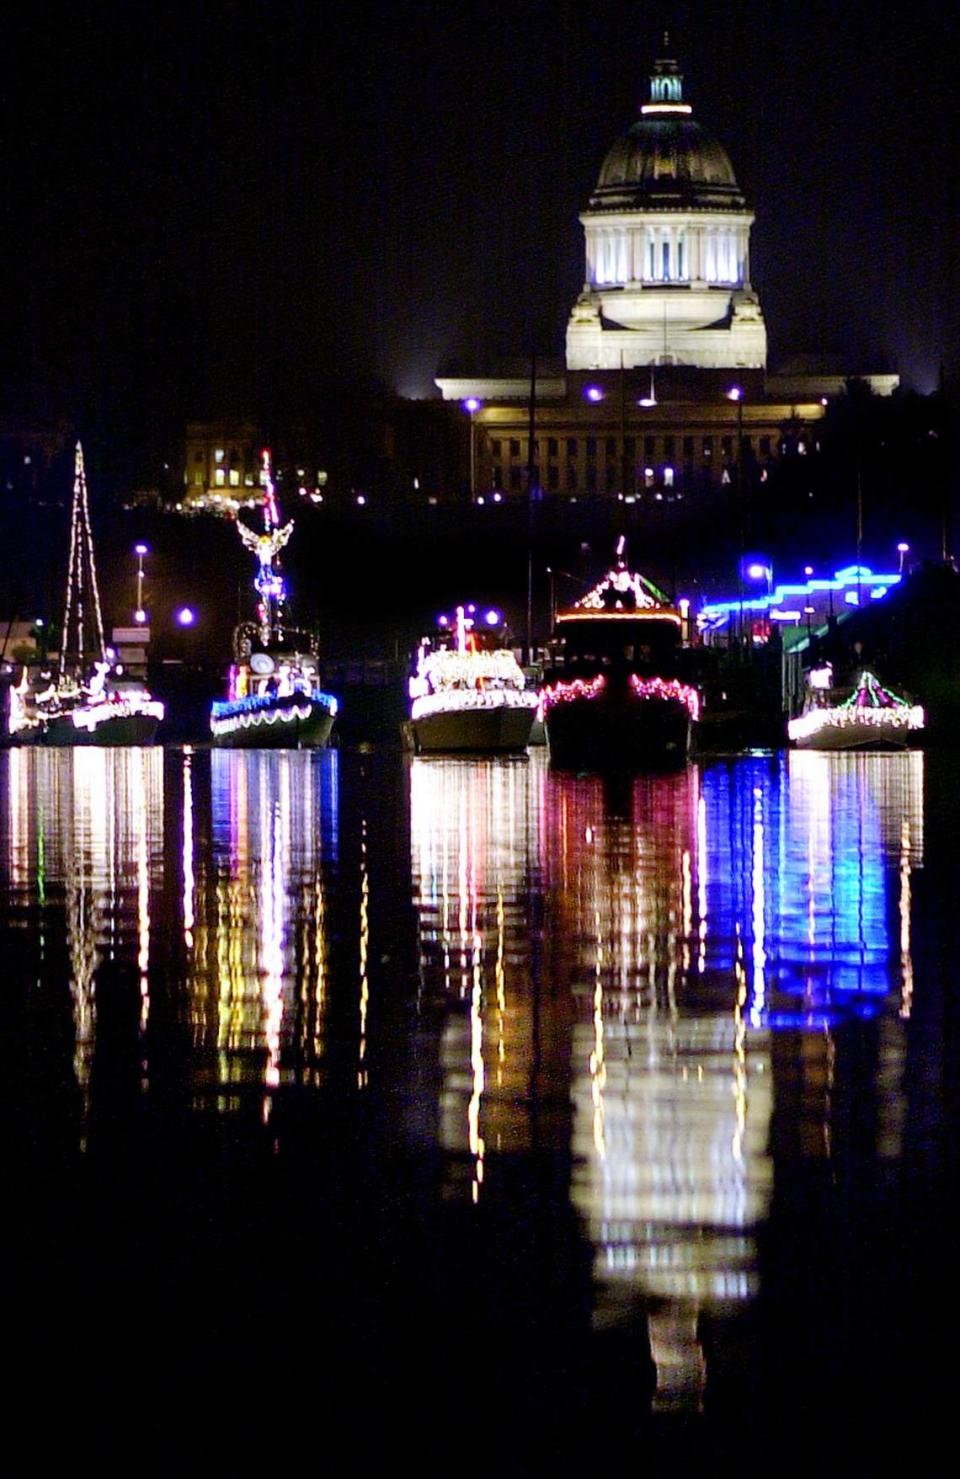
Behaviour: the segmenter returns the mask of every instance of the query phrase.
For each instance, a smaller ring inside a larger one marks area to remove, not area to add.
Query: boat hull
[[[811,750],[832,752],[853,751],[905,751],[920,746],[919,732],[905,729],[902,725],[886,727],[875,723],[832,725],[828,723],[820,727],[814,734],[793,739],[793,747],[799,750]]]
[[[67,715],[46,720],[35,728],[12,735],[9,740],[10,745],[20,746],[27,745],[45,747],[123,747],[152,745],[155,740],[160,719],[150,715],[126,715],[101,721],[93,729],[75,725],[71,717]]]
[[[419,753],[507,753],[524,751],[529,742],[537,708],[531,706],[475,709],[436,713],[413,720],[411,724],[415,750]]]
[[[330,741],[335,717],[329,710],[318,704],[300,704],[290,707],[280,707],[241,714],[225,720],[211,721],[211,740],[214,747],[235,748],[265,748],[278,749],[325,748]]]
[[[688,708],[680,701],[652,699],[640,700],[602,695],[594,698],[574,698],[552,705],[545,717],[545,733],[551,765],[558,769],[599,770],[651,768],[685,764],[690,746],[691,724]]]

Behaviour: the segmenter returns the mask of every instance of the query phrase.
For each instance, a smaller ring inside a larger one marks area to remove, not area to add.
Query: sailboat
[[[82,445],[76,442],[69,553],[63,622],[57,671],[39,669],[35,674],[25,665],[19,682],[8,689],[7,737],[12,745],[36,744],[56,747],[145,745],[152,743],[164,714],[164,705],[153,699],[143,684],[126,678],[117,663],[116,655],[105,643]]]
[[[288,544],[294,525],[292,520],[281,526],[269,450],[262,452],[263,529],[260,534],[237,520],[239,537],[258,562],[254,585],[257,595],[256,620],[244,620],[235,629],[226,698],[212,702],[209,722],[212,741],[215,746],[311,748],[325,748],[330,738],[338,706],[337,698],[320,690],[317,650],[314,637],[290,625],[286,615],[286,585],[279,568],[278,552]]]

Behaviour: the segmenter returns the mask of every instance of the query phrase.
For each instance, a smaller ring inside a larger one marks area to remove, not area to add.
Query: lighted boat
[[[917,747],[925,724],[924,710],[883,685],[873,672],[863,669],[853,689],[839,690],[833,687],[832,668],[828,664],[810,671],[804,707],[800,715],[788,721],[788,738],[797,749],[834,750],[903,750]]]
[[[409,681],[411,732],[417,753],[465,752],[482,753],[521,752],[527,747],[538,708],[538,694],[526,687],[525,675],[513,651],[508,647],[500,613],[490,609],[479,621],[474,607],[457,606],[454,618],[440,617],[435,635],[423,639],[417,651],[414,672]]]
[[[151,696],[144,684],[126,677],[115,653],[105,644],[82,447],[78,441],[75,451],[71,528],[64,616],[57,667],[25,667],[18,683],[7,688],[7,742],[13,745],[38,745],[58,747],[143,745],[153,743],[165,706]]]
[[[574,605],[559,611],[540,701],[551,764],[563,769],[630,769],[685,760],[700,711],[700,691],[683,678],[683,620],[680,610],[647,578],[628,569],[623,558],[624,540],[619,540],[616,566]]]
[[[229,670],[226,697],[212,703],[209,722],[212,741],[216,746],[254,748],[323,748],[330,740],[338,705],[337,698],[321,690],[316,637],[289,624],[286,613],[286,586],[279,567],[278,553],[288,542],[294,527],[292,520],[281,527],[269,451],[262,453],[263,529],[259,534],[237,520],[239,537],[258,561],[254,585],[257,595],[256,619],[242,621],[234,631],[233,660]]]

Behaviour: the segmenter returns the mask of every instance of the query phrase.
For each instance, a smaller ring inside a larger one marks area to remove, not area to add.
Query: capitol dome
[[[675,60],[662,58],[655,62],[648,100],[641,106],[640,117],[614,144],[604,160],[588,210],[742,210],[746,207],[727,154],[717,140],[691,116],[692,110],[682,97],[682,76]]]
[[[640,106],[640,116],[608,151],[586,209],[580,216],[585,240],[585,285],[571,312],[567,334],[567,368],[587,369],[660,363],[715,368],[763,367],[766,360],[766,336],[759,300],[750,283],[749,238],[754,217],[739,187],[728,154],[711,133],[697,122],[683,96],[683,80],[677,62],[664,55],[654,63],[648,99]]]
[[[743,209],[745,204],[726,151],[710,133],[690,117],[656,113],[643,116],[609,149],[589,204],[590,210],[671,209]]]

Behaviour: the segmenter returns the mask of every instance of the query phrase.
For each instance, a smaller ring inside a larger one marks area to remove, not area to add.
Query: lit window
[[[665,466],[663,470],[663,482],[665,487],[674,487],[674,470],[672,466]]]
[[[218,467],[215,472],[215,482],[217,486],[225,486],[225,473],[223,467]]]
[[[219,464],[223,462],[225,454],[223,449],[216,449],[214,453],[214,458],[216,463]]]
[[[230,469],[229,474],[229,483],[231,487],[239,487],[240,483],[240,473],[235,469]]]

